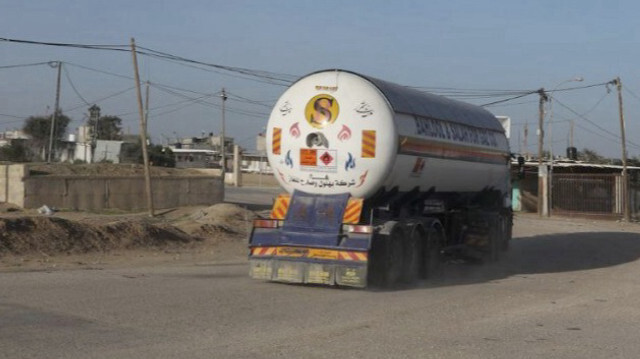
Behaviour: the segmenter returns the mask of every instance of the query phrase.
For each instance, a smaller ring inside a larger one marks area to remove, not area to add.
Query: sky
[[[574,123],[574,146],[581,150],[588,148],[613,159],[621,157],[620,124],[616,87],[604,85],[619,76],[623,85],[623,98],[628,157],[640,156],[640,28],[637,18],[640,8],[638,1],[546,1],[460,1],[456,0],[404,1],[323,1],[289,0],[182,1],[0,0],[0,38],[41,42],[128,46],[133,37],[137,46],[211,64],[251,70],[255,73],[290,81],[318,70],[340,68],[480,105],[495,114],[512,118],[511,147],[514,152],[537,154],[538,94],[534,94],[491,105],[487,105],[542,88],[554,91],[545,106],[545,149],[561,155],[569,144],[570,126]],[[62,61],[60,107],[72,119],[69,132],[86,122],[89,104],[99,104],[103,115],[122,117],[124,132],[139,133],[139,119],[131,52],[34,45],[0,41],[0,130],[20,129],[28,116],[51,114],[55,102],[56,70],[46,62]],[[255,148],[255,138],[265,128],[272,105],[287,87],[284,82],[144,55],[138,55],[141,81],[150,81],[148,130],[154,143],[166,143],[179,138],[221,132],[221,88],[228,93],[225,116],[226,133],[247,150]],[[32,66],[11,66],[44,63]]]

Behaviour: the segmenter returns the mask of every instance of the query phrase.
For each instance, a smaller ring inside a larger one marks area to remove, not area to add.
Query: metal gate
[[[612,216],[622,216],[623,212],[622,182],[620,176],[613,174],[553,174],[552,178],[551,201],[551,209],[553,214],[568,214],[589,215]]]

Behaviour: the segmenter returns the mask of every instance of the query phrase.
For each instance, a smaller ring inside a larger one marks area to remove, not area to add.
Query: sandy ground
[[[40,214],[35,210],[17,210],[12,206],[3,205],[0,211],[0,271],[25,270],[48,270],[64,268],[83,268],[102,267],[126,263],[130,265],[143,265],[158,262],[170,262],[216,260],[237,260],[246,258],[246,246],[249,227],[255,213],[236,205],[223,203],[208,207],[189,207],[158,211],[154,218],[150,218],[147,213],[123,214],[119,213],[112,214],[79,212],[56,212],[51,215]]]
[[[157,210],[152,219],[147,212],[128,213],[117,210],[109,210],[98,213],[86,212],[56,211],[48,215],[36,209],[23,209],[9,203],[0,203],[0,271],[23,270],[49,270],[63,268],[89,268],[123,264],[136,265],[157,262],[167,262],[246,259],[246,246],[251,220],[262,208],[236,199],[229,201],[238,204],[224,203],[211,206],[199,206]],[[104,175],[122,176],[143,174],[142,165],[126,164],[28,164],[30,176],[72,175],[77,176]],[[243,184],[252,188],[246,190],[258,197],[262,204],[271,203],[272,193],[263,189],[279,187],[272,175],[243,174]],[[152,176],[193,175],[212,175],[208,172],[195,169],[179,169],[151,166]]]
[[[177,263],[215,261],[245,261],[247,253],[247,241],[252,219],[262,211],[253,211],[234,204],[224,203],[211,206],[188,207],[157,211],[153,219],[146,213],[120,213],[56,212],[51,215],[40,214],[37,210],[23,210],[9,204],[0,205],[0,271],[49,270],[72,268],[103,268],[113,266],[133,266],[172,262]],[[514,239],[524,238],[558,232],[619,232],[640,233],[640,224],[615,221],[555,217],[542,219],[534,214],[517,214],[514,229]],[[533,222],[545,224],[532,226]]]

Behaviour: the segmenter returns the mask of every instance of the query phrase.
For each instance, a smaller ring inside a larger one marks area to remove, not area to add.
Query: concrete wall
[[[7,202],[15,204],[22,207],[24,203],[24,191],[23,180],[28,174],[27,169],[25,165],[8,164],[0,165],[0,202]]]
[[[73,176],[67,175],[29,176],[27,165],[19,164],[11,165],[0,165],[0,202],[9,202],[25,208],[37,208],[45,205],[62,209],[81,210],[101,210],[105,209],[138,210],[146,209],[147,203],[144,176]],[[220,176],[159,176],[151,178],[154,207],[158,209],[195,205],[210,205],[222,202],[224,198],[222,182]]]
[[[49,176],[33,176],[24,179],[24,208],[37,208],[43,205],[72,210],[100,210],[107,209],[136,210],[146,209],[147,204],[144,177],[105,177]],[[173,176],[162,176],[151,178],[154,208],[159,209],[195,205],[210,205],[223,202],[223,189],[220,177]]]

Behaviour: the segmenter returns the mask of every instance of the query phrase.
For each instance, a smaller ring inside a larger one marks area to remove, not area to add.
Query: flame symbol
[[[355,187],[357,188],[361,187],[364,183],[366,179],[368,172],[368,170],[364,172],[363,175],[360,176],[360,183]]]
[[[291,168],[293,168],[293,162],[290,155],[291,154],[291,150],[289,150],[285,158],[285,164]]]
[[[293,136],[294,138],[298,138],[300,135],[299,123],[297,122],[290,127],[289,131],[292,137]]]
[[[349,154],[348,152],[348,159],[345,164],[345,170],[347,171],[350,169],[354,169],[356,164],[355,165],[355,160],[350,152]]]
[[[351,137],[351,130],[345,125],[344,124],[341,130],[338,134],[338,139],[341,141],[349,140]]]

